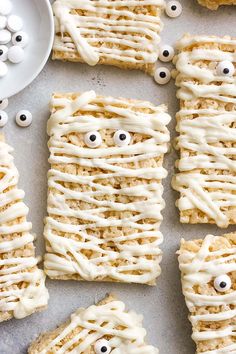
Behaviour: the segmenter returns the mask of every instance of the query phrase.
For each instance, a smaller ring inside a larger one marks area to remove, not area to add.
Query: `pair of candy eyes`
[[[89,132],[84,135],[84,142],[87,146],[91,148],[95,148],[101,145],[102,143],[102,138],[99,132],[97,131],[91,131],[93,132]],[[119,130],[114,133],[113,137],[115,145],[119,146],[120,147],[124,146],[129,145],[130,141],[131,141],[131,137],[129,132],[123,130]]]
[[[32,122],[32,113],[26,110],[21,110],[23,111],[19,111],[16,115],[16,118],[15,118],[17,125],[19,125],[21,127],[28,127]],[[8,121],[8,116],[6,112],[1,110],[0,111],[0,127],[2,127],[6,125]],[[1,105],[1,100],[0,103]]]
[[[219,292],[225,292],[229,290],[231,288],[232,284],[231,278],[227,275],[220,275],[214,279],[214,288]]]
[[[101,339],[99,340],[95,343],[94,348],[96,354],[109,354],[111,352],[111,348],[108,341],[105,339]]]

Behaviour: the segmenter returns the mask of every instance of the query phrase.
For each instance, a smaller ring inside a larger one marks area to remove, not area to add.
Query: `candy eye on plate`
[[[181,15],[182,11],[182,6],[180,2],[178,1],[169,1],[166,6],[166,9],[165,9],[167,16],[172,17],[170,18],[175,18]]]
[[[0,101],[0,110],[5,110],[8,106],[9,101],[8,100],[6,97],[5,99],[1,100]]]
[[[159,56],[159,60],[163,62],[169,62],[173,59],[174,55],[174,51],[173,47],[172,47],[168,45],[162,45],[160,48]]]
[[[21,31],[20,32],[16,32],[12,37],[12,42],[14,46],[19,46],[23,48],[25,48],[27,45],[29,41],[29,37],[26,32]]]
[[[0,127],[1,127],[5,126],[8,120],[8,116],[7,113],[1,110],[0,111]]]
[[[111,348],[108,341],[104,339],[100,339],[102,340],[98,340],[95,344],[94,346],[95,352],[97,354],[109,354],[111,352]]]
[[[216,71],[219,76],[225,76],[229,77],[234,75],[235,69],[233,63],[229,61],[223,61],[219,63],[216,68]]]
[[[8,47],[4,45],[0,45],[0,61],[6,61],[8,57]]]
[[[16,123],[21,127],[28,127],[32,122],[32,113],[27,110],[22,110],[18,112],[16,116]]]
[[[95,148],[101,145],[102,141],[102,139],[100,133],[97,131],[93,131],[86,133],[84,136],[84,142],[87,146],[91,148]]]
[[[155,74],[154,73],[154,78],[157,83],[161,85],[167,84],[170,81],[171,77],[170,71],[165,67],[159,67],[161,68],[157,68]]]
[[[231,287],[232,284],[231,279],[228,275],[221,275],[217,277],[216,277],[214,281],[214,286],[215,290],[220,291],[218,292],[223,292],[228,291]]]
[[[129,145],[130,141],[131,141],[131,137],[129,132],[123,130],[119,130],[117,131],[116,131],[113,137],[115,145],[119,146],[120,147],[124,146]]]

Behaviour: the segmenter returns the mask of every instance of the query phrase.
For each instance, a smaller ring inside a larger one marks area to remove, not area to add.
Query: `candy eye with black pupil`
[[[27,33],[26,33],[22,31],[15,33],[12,38],[12,42],[14,46],[15,45],[19,46],[23,48],[26,47],[29,41],[29,37],[28,37]]]
[[[7,54],[8,52],[8,47],[4,45],[0,45],[0,61],[6,61],[8,56]]]
[[[219,63],[216,68],[217,75],[221,76],[225,76],[230,77],[234,75],[235,71],[235,70],[234,66],[232,62],[226,60]]]
[[[32,116],[31,112],[30,112],[27,110],[21,110],[23,111],[19,111],[16,116],[16,123],[21,127],[28,127],[32,122]]]
[[[232,284],[231,278],[227,275],[223,275],[216,277],[214,280],[214,288],[219,292],[225,292],[229,290],[231,288]]]
[[[111,348],[108,341],[104,339],[101,339],[97,341],[94,346],[95,352],[97,354],[109,354],[111,352]]]
[[[172,47],[168,45],[164,45],[160,47],[159,54],[159,60],[163,62],[169,62],[173,59],[174,55],[174,51],[173,47]]]
[[[7,113],[1,110],[0,111],[0,127],[1,127],[5,126],[8,120],[8,116]]]
[[[167,16],[174,18],[175,18],[181,15],[182,11],[182,6],[180,2],[178,1],[169,1],[166,6],[166,12]]]
[[[8,103],[9,103],[7,98],[6,98],[2,100],[0,100],[0,110],[4,110],[8,107]]]
[[[161,68],[157,68],[155,74],[154,73],[154,78],[157,83],[161,85],[163,85],[169,82],[171,78],[171,76],[170,72],[167,68],[163,67],[159,67]]]
[[[124,146],[129,145],[130,141],[131,141],[131,137],[129,132],[123,130],[119,130],[117,131],[116,131],[113,137],[115,145],[119,146],[120,147]]]
[[[87,146],[91,148],[95,148],[101,145],[102,141],[102,139],[100,133],[97,131],[93,131],[86,133],[84,136],[84,142]]]

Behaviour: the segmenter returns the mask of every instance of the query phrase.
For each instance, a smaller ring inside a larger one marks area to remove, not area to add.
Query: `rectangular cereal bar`
[[[99,96],[93,90],[82,94],[54,94],[51,104],[52,114],[48,123],[49,144],[51,168],[48,175],[48,216],[46,220],[45,233],[47,252],[45,259],[45,271],[50,278],[95,281],[112,281],[154,284],[156,278],[160,273],[161,252],[159,248],[162,238],[159,228],[162,219],[161,211],[164,207],[162,196],[163,189],[161,181],[168,174],[162,166],[164,153],[168,150],[169,133],[166,127],[170,120],[165,106],[154,106],[150,102]]]
[[[165,0],[56,0],[53,5],[54,16],[55,20],[55,39],[53,47],[53,59],[80,62],[84,62],[90,65],[103,64],[112,65],[127,69],[140,69],[154,76],[155,65],[158,58],[158,48],[160,40],[159,35],[163,26],[160,17],[165,4]]]
[[[208,8],[211,10],[217,10],[219,6],[224,5],[236,5],[236,0],[198,0],[199,4]]]
[[[114,296],[110,295],[100,302],[87,308],[79,308],[71,317],[68,321],[52,331],[42,335],[34,342],[33,342],[28,350],[28,354],[74,353],[81,354],[107,354],[111,353],[122,354],[159,354],[158,349],[150,345],[147,345],[145,340],[146,332],[142,325],[143,316],[137,314],[133,311],[127,311],[123,302],[117,300]]]
[[[189,318],[191,322],[193,330],[192,337],[196,344],[197,348],[196,353],[213,354],[236,353],[236,338],[235,334],[236,324],[236,233],[232,233],[221,236],[215,236],[209,235],[202,239],[190,241],[182,240],[178,258],[181,276],[183,292],[190,314]]]
[[[17,187],[19,176],[18,172],[14,164],[12,153],[13,149],[5,143],[2,135],[0,135],[0,322],[13,318],[22,318],[46,307],[48,300],[48,293],[45,287],[45,277],[44,272],[37,267],[38,260],[35,256],[35,251],[33,243],[34,237],[31,231],[32,225],[26,219],[28,212],[28,207],[23,203],[24,192]]]
[[[199,36],[186,35],[178,42],[178,54],[175,58],[176,70],[176,86],[178,87],[177,96],[180,100],[180,110],[176,115],[178,136],[176,145],[180,152],[180,158],[176,164],[179,172],[173,179],[173,188],[180,192],[180,197],[177,203],[180,213],[180,219],[182,223],[215,223],[220,227],[226,227],[230,224],[236,224],[236,83],[235,67],[236,63],[236,40],[229,37]]]

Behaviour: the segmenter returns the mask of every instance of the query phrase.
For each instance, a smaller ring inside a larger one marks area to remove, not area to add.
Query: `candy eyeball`
[[[9,101],[8,100],[6,97],[5,99],[1,100],[0,101],[0,110],[5,110],[8,106]]]
[[[25,48],[27,45],[29,41],[29,37],[28,37],[27,33],[26,33],[22,31],[18,32],[16,32],[12,37],[12,42],[14,46],[19,46],[23,48]]]
[[[102,340],[98,340],[95,344],[94,346],[95,352],[97,354],[109,354],[111,352],[111,348],[108,341],[104,339],[100,339]]]
[[[4,45],[0,45],[0,61],[6,61],[8,57],[8,47]]]
[[[182,11],[182,6],[180,2],[178,1],[169,1],[166,6],[166,9],[165,9],[167,16],[172,17],[170,18],[175,18],[181,15]]]
[[[159,67],[161,68],[157,68],[155,74],[154,73],[154,78],[157,83],[161,85],[167,84],[170,80],[171,78],[171,74],[169,70],[165,67]]]
[[[8,116],[7,113],[2,110],[0,110],[0,127],[1,127],[5,126],[8,120]]]
[[[25,56],[24,50],[19,46],[15,45],[15,46],[10,47],[8,51],[8,60],[13,63],[16,64],[17,64],[23,61]]]
[[[102,139],[100,133],[97,131],[93,131],[86,133],[84,137],[84,142],[87,146],[91,148],[95,148],[101,145],[102,143]]]
[[[11,34],[8,30],[4,29],[0,30],[0,45],[8,44],[11,40]]]
[[[174,55],[174,51],[173,47],[172,47],[168,45],[163,45],[160,47],[159,56],[159,60],[163,62],[169,62],[173,59]]]
[[[0,61],[0,78],[5,76],[6,74],[7,76],[8,71],[8,67],[5,62]]]
[[[5,16],[0,15],[0,29],[4,29],[6,27],[7,21],[7,17]]]
[[[7,20],[7,28],[12,32],[17,32],[21,30],[23,26],[23,19],[22,21],[21,17],[14,15],[10,15]]]
[[[12,6],[13,8],[11,1],[9,0],[1,0],[0,3],[0,14],[5,16],[10,14],[11,10],[12,12]]]
[[[21,127],[28,127],[32,122],[32,113],[27,110],[22,110],[18,112],[16,116],[16,121],[17,125],[19,125]]]
[[[229,77],[234,75],[235,69],[233,63],[229,61],[221,61],[217,66],[216,71],[219,76],[225,76]]]
[[[119,146],[120,147],[129,145],[130,141],[131,141],[131,137],[129,132],[123,130],[120,130],[116,131],[113,137],[115,145]]]
[[[216,277],[214,281],[214,288],[219,292],[224,292],[228,291],[231,287],[232,283],[230,277],[227,275],[222,275],[217,277]]]

